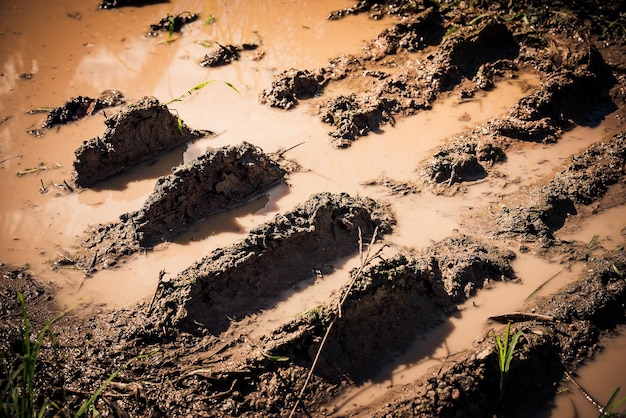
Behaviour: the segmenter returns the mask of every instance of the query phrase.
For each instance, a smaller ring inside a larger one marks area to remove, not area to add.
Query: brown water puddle
[[[626,205],[620,205],[602,211],[586,219],[585,224],[568,233],[558,234],[562,239],[579,241],[587,244],[588,249],[601,252],[607,250],[613,250],[626,243]],[[571,229],[567,222],[563,229]]]
[[[178,96],[206,79],[227,80],[237,86],[241,96],[220,82],[207,87],[206,96],[194,97],[173,106],[191,126],[223,132],[222,141],[236,143],[246,139],[272,150],[279,147],[285,135],[290,138],[302,131],[280,133],[290,115],[265,109],[257,103],[258,92],[269,84],[273,73],[285,67],[321,66],[332,57],[345,52],[357,53],[365,40],[374,36],[389,24],[352,16],[340,25],[324,19],[330,12],[344,6],[344,2],[335,0],[303,4],[299,2],[245,2],[241,4],[183,1],[150,7],[98,11],[94,5],[66,3],[42,5],[33,1],[9,1],[3,3],[0,55],[3,65],[0,81],[0,118],[11,117],[0,128],[0,169],[4,173],[0,191],[5,198],[0,203],[0,259],[11,264],[30,263],[35,273],[55,277],[48,270],[48,261],[72,246],[88,225],[115,220],[122,213],[138,208],[152,189],[156,178],[169,172],[171,168],[217,142],[193,143],[184,155],[182,150],[176,151],[77,195],[63,196],[57,185],[70,177],[74,150],[84,140],[103,133],[103,113],[47,132],[40,139],[28,135],[24,130],[41,126],[43,115],[27,115],[26,110],[60,105],[72,96],[85,95],[96,97],[105,89],[119,89],[131,102],[145,95],[154,95],[164,101]],[[206,40],[223,43],[262,42],[264,58],[256,63],[245,57],[234,65],[218,69],[205,69],[194,63],[208,50],[197,42]],[[197,23],[187,26],[169,45],[162,42],[168,35],[148,39],[144,34],[150,25],[168,13],[179,13],[188,10],[217,17],[214,24]],[[46,167],[45,171],[17,177],[16,172],[36,167],[41,164]],[[18,76],[23,73],[32,74],[32,79],[24,80]],[[310,117],[306,117],[306,125],[319,125]],[[42,185],[50,190],[41,195]],[[291,16],[286,23],[282,17]]]
[[[616,389],[622,388],[615,399],[616,402],[626,396],[626,374],[623,373],[624,355],[626,351],[626,330],[623,326],[617,335],[605,342],[607,347],[594,357],[593,361],[579,368],[574,378],[579,385],[600,405],[605,406]],[[565,381],[560,389],[560,395],[556,396],[554,408],[550,411],[537,417],[567,418],[572,417],[595,417],[599,415],[598,408],[591,403],[570,381]],[[626,408],[623,404],[612,412],[626,412]]]
[[[455,96],[442,97],[433,108],[359,140],[346,150],[335,150],[328,145],[327,128],[307,112],[306,103],[289,113],[258,105],[257,94],[271,83],[272,75],[288,68],[314,68],[343,53],[358,53],[362,45],[394,21],[372,21],[363,16],[351,16],[334,23],[324,17],[347,4],[342,0],[245,2],[181,1],[147,7],[97,11],[95,5],[61,2],[53,5],[32,0],[7,0],[2,3],[0,118],[12,117],[0,126],[0,253],[0,261],[15,264],[29,263],[35,274],[60,286],[58,300],[70,304],[82,298],[110,307],[125,306],[151,296],[161,269],[174,274],[214,249],[240,239],[248,230],[320,191],[343,192],[391,199],[399,222],[388,241],[418,249],[468,227],[468,215],[533,182],[559,169],[568,157],[603,137],[602,129],[577,128],[552,145],[518,144],[518,152],[508,151],[508,161],[496,169],[505,175],[469,185],[467,194],[450,198],[426,193],[391,198],[386,189],[362,185],[382,175],[398,180],[415,179],[417,165],[455,134],[505,112],[538,81],[531,75],[499,83],[494,90],[460,105]],[[286,154],[301,163],[303,170],[243,207],[211,217],[172,242],[158,246],[153,252],[136,256],[118,269],[100,272],[88,280],[77,270],[49,271],[49,261],[76,244],[76,239],[89,225],[112,221],[122,213],[139,208],[159,177],[168,173],[172,167],[203,153],[206,147],[238,143],[245,139],[269,152],[303,143]],[[70,176],[74,149],[84,140],[103,133],[103,113],[48,132],[36,139],[24,131],[41,125],[42,115],[25,115],[26,110],[43,106],[59,106],[70,97],[80,95],[98,96],[103,89],[120,89],[131,101],[148,94],[167,102],[207,79],[231,81],[241,94],[218,82],[172,106],[192,128],[214,130],[220,135],[190,144],[186,151],[176,150],[82,193],[66,195],[55,186]],[[522,283],[502,283],[461,305],[460,313],[424,337],[380,374],[378,378],[336,403],[342,412],[366,403],[387,386],[407,384],[432,365],[441,364],[449,354],[467,347],[482,331],[487,317],[519,306],[542,283],[555,276],[538,294],[547,294],[577,276],[580,267],[546,262],[521,253],[513,265]],[[336,262],[334,273],[303,283],[274,308],[259,316],[258,335],[325,299],[347,279],[349,269],[358,264],[358,256]],[[260,42],[264,58],[254,62],[244,53],[240,61],[226,67],[206,69],[195,64],[208,50],[199,41],[227,43]],[[168,34],[155,39],[142,36],[149,26],[168,13],[187,11],[216,16],[216,23],[195,22],[168,44],[159,44]],[[569,238],[588,242],[594,235],[605,248],[622,239],[616,232],[623,225],[624,206],[604,211]],[[19,177],[15,173],[42,163],[49,169]],[[597,395],[601,400],[613,391],[603,389]],[[31,80],[19,79],[21,73],[33,73]],[[42,183],[50,190],[44,194],[39,193]],[[79,12],[80,21],[67,14]]]

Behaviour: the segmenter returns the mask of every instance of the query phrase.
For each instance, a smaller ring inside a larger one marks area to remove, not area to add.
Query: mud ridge
[[[394,219],[389,208],[373,200],[365,198],[353,198],[346,194],[335,195],[327,193],[310,196],[306,202],[283,214],[276,215],[275,219],[251,230],[246,238],[229,246],[218,249],[180,273],[175,278],[161,277],[152,310],[156,321],[165,329],[180,328],[203,329],[214,335],[224,331],[232,320],[240,319],[267,306],[272,297],[276,297],[280,292],[313,275],[314,271],[358,250],[359,230],[365,238],[371,236],[377,226],[381,232],[389,231]]]
[[[590,267],[592,272],[565,288],[555,296],[538,302],[533,308],[533,312],[553,317],[553,322],[527,321],[515,324],[512,328],[524,332],[517,349],[519,353],[509,372],[507,387],[512,389],[505,391],[503,398],[499,398],[499,372],[496,349],[492,337],[487,336],[474,345],[472,349],[449,358],[438,373],[395,391],[397,399],[381,399],[369,410],[352,416],[374,416],[425,417],[435,415],[439,417],[483,417],[488,416],[517,417],[528,416],[530,408],[536,407],[547,398],[554,395],[565,370],[572,370],[595,350],[600,337],[625,320],[626,280],[617,271],[625,271],[626,261],[624,254],[614,254]],[[527,397],[521,398],[516,393],[525,393]],[[502,327],[498,328],[497,333],[502,333]]]
[[[86,253],[79,258],[78,265],[90,272],[98,268],[107,268],[115,265],[123,258],[139,251],[149,249],[161,242],[170,241],[194,223],[204,219],[209,216],[244,204],[256,195],[281,181],[284,177],[285,171],[259,148],[244,142],[239,145],[209,150],[196,159],[176,168],[172,174],[158,179],[152,192],[139,210],[121,215],[119,222],[99,226],[88,232],[88,237],[82,243]]]
[[[124,104],[126,103],[123,94],[116,90],[106,90],[97,98],[92,98],[85,96],[79,96],[68,99],[62,106],[52,109],[47,116],[43,124],[43,128],[51,128],[55,126],[64,124],[78,120],[86,116],[90,116],[99,110]]]
[[[183,145],[190,140],[206,136],[209,132],[190,129],[175,115],[170,112],[165,104],[161,104],[155,97],[145,97],[136,103],[127,105],[114,115],[105,120],[106,129],[102,137],[96,137],[84,142],[75,152],[74,169],[72,174],[75,184],[81,187],[88,187],[106,178],[119,173],[129,168],[164,152]]]
[[[352,288],[346,285],[331,297],[327,303],[307,311],[297,319],[275,330],[264,340],[263,352],[271,356],[283,356],[304,367],[309,367],[320,340],[331,322],[335,322],[333,330],[325,346],[317,374],[336,384],[339,379],[347,378],[355,384],[359,384],[375,376],[379,367],[389,362],[391,358],[409,348],[417,336],[435,327],[458,309],[457,304],[474,295],[487,282],[515,279],[514,273],[508,261],[515,257],[512,253],[487,245],[472,237],[457,235],[441,241],[419,253],[405,252],[365,269],[354,281]],[[340,308],[339,303],[350,292]]]
[[[321,121],[335,127],[330,134],[333,147],[345,147],[358,138],[378,129],[384,123],[395,123],[395,116],[406,116],[428,108],[441,92],[450,90],[467,79],[471,80],[487,71],[491,64],[501,68],[513,68],[507,61],[518,57],[519,46],[505,25],[495,21],[489,21],[476,28],[464,29],[446,38],[434,54],[429,55],[426,60],[409,60],[392,76],[384,77],[366,92],[331,98],[319,107]],[[272,83],[272,88],[261,93],[261,101],[276,107],[289,108],[297,105],[297,99],[308,98],[320,93],[324,84],[330,80],[343,78],[348,74],[371,74],[363,71],[363,60],[381,59],[387,53],[397,52],[390,45],[397,45],[405,38],[384,34],[370,44],[370,49],[361,59],[348,57],[350,63],[347,69],[337,75],[332,65],[327,68],[311,72],[304,70],[291,70],[277,76]],[[421,23],[406,27],[408,32],[422,39],[424,29],[431,27],[437,18],[433,10],[429,9],[418,15]],[[294,72],[305,82],[294,85]],[[427,44],[412,45],[408,42],[407,49],[422,48]],[[335,68],[338,61],[334,60]]]
[[[524,203],[510,207],[505,205],[497,215],[498,233],[533,241],[537,239],[545,245],[554,238],[552,233],[561,228],[568,215],[576,213],[576,204],[588,205],[604,194],[609,186],[624,179],[626,159],[626,133],[622,132],[609,139],[593,145],[584,152],[573,158],[571,162],[548,183],[525,192]]]
[[[609,91],[612,86],[612,75],[603,72],[596,74],[586,70],[586,66],[575,72],[562,72],[549,75],[538,91],[524,97],[502,117],[491,119],[484,124],[453,138],[451,143],[440,147],[438,152],[421,164],[419,170],[426,183],[432,186],[439,184],[450,186],[455,183],[473,181],[486,177],[490,168],[495,164],[506,161],[506,151],[511,141],[519,140],[546,143],[557,142],[563,132],[575,126],[592,126],[616,108],[609,95]],[[585,56],[590,61],[591,56]]]

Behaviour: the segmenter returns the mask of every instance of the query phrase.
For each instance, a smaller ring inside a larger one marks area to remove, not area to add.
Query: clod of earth
[[[132,6],[136,7],[162,3],[166,3],[170,0],[103,0],[99,5],[99,9],[109,9],[123,7]]]
[[[626,132],[622,132],[609,139],[593,145],[579,155],[573,158],[571,162],[548,183],[526,193],[524,203],[512,207],[504,206],[497,216],[497,221],[500,226],[499,234],[518,235],[533,239],[539,238],[541,242],[546,243],[553,239],[552,233],[562,227],[568,214],[576,214],[576,204],[588,205],[604,194],[609,186],[618,182],[626,176]]]
[[[259,45],[252,43],[246,43],[239,45],[222,45],[216,42],[217,47],[202,58],[198,65],[205,67],[215,67],[229,64],[233,61],[239,60],[241,51],[248,50],[255,50]]]
[[[149,36],[157,36],[159,32],[175,32],[177,33],[181,31],[182,27],[197,20],[199,17],[198,15],[190,12],[184,12],[177,15],[173,16],[169,14],[161,19],[158,23],[150,25],[150,31],[146,34]]]
[[[301,70],[291,69],[283,72],[274,78],[270,91],[264,90],[261,94],[259,99],[261,103],[268,103],[270,106],[285,109],[289,109],[297,105],[299,99],[304,99],[313,97],[321,91],[323,83],[322,75],[313,73],[307,70]]]
[[[374,377],[377,369],[388,362],[393,355],[406,351],[418,335],[424,333],[439,324],[458,309],[456,305],[470,297],[488,281],[510,280],[515,277],[509,262],[514,255],[471,237],[459,235],[441,241],[419,253],[405,252],[367,268],[358,276],[350,289],[347,285],[331,296],[327,303],[304,313],[298,318],[275,330],[264,341],[263,352],[271,356],[284,356],[302,367],[308,367],[317,349],[317,342],[324,334],[330,322],[337,321],[322,355],[324,364],[320,367],[318,375],[323,376],[332,384],[342,377],[346,377],[358,384]],[[350,291],[341,308],[338,303]]]
[[[83,244],[87,253],[80,258],[78,264],[89,270],[115,265],[124,257],[142,250],[148,249],[160,242],[169,241],[185,230],[192,224],[214,214],[243,204],[255,196],[283,179],[285,171],[259,148],[245,142],[239,145],[209,150],[198,158],[176,168],[172,174],[158,179],[153,192],[148,197],[143,206],[137,211],[121,215],[119,222],[100,226],[90,231]]]
[[[52,109],[43,123],[43,128],[51,128],[57,125],[64,124],[78,120],[86,116],[90,116],[99,110],[109,107],[117,106],[125,103],[124,97],[122,93],[116,90],[106,90],[96,99],[84,96],[79,96],[69,99],[60,107]]]
[[[127,105],[114,115],[105,121],[106,129],[102,137],[96,137],[84,142],[75,152],[76,159],[73,163],[73,177],[76,184],[82,187],[88,187],[106,178],[119,173],[139,163],[166,151],[180,146],[193,139],[207,135],[206,131],[191,130],[175,115],[168,110],[167,106],[162,104],[155,97],[145,97],[139,102]]]
[[[224,331],[232,320],[240,319],[269,305],[272,297],[313,275],[313,270],[333,262],[339,258],[358,251],[359,231],[366,237],[372,235],[377,226],[380,231],[389,231],[394,218],[385,205],[368,198],[354,198],[346,194],[321,193],[312,196],[304,203],[295,207],[292,211],[276,215],[274,220],[253,229],[246,238],[232,245],[214,250],[210,255],[183,271],[175,278],[164,277],[160,280],[152,309],[154,318],[160,324],[155,329],[203,329],[214,335]]]

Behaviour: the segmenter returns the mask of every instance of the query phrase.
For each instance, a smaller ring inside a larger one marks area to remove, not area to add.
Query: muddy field
[[[540,2],[386,1],[195,2],[109,1],[77,7],[67,1],[41,8],[35,1],[3,3],[2,86],[0,109],[1,230],[0,327],[2,415],[17,416],[5,389],[24,356],[24,317],[16,293],[23,293],[33,333],[66,308],[41,350],[34,380],[34,401],[46,416],[71,416],[113,374],[90,413],[118,417],[141,416],[565,417],[623,413],[605,404],[618,386],[625,387],[626,261],[626,6],[621,2],[557,1],[548,8]],[[495,336],[504,339],[507,326],[518,339],[504,379]]]

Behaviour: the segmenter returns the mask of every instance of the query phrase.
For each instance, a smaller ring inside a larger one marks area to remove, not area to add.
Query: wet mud
[[[55,126],[64,124],[78,120],[86,116],[90,116],[102,109],[125,104],[124,96],[121,92],[113,90],[107,90],[102,93],[100,97],[96,98],[92,98],[85,96],[80,96],[69,99],[60,107],[51,110],[43,123],[43,128],[51,128]]]
[[[531,1],[505,5],[499,3],[364,1],[330,14],[329,19],[338,21],[363,12],[375,19],[395,19],[393,25],[366,43],[361,55],[343,54],[316,69],[281,69],[258,98],[268,106],[286,110],[306,104],[330,128],[329,143],[336,148],[358,147],[354,141],[420,112],[427,112],[445,94],[469,101],[503,81],[533,71],[542,80],[504,114],[447,139],[428,159],[414,162],[416,170],[412,179],[392,179],[383,174],[366,185],[391,190],[391,202],[343,193],[316,192],[298,205],[249,230],[242,239],[215,249],[180,272],[160,272],[154,295],[125,309],[102,310],[62,327],[57,348],[42,352],[42,398],[58,400],[58,373],[52,366],[62,357],[69,396],[62,401],[73,408],[112,371],[124,369],[99,402],[99,410],[113,416],[294,416],[519,417],[543,410],[557,394],[559,381],[593,356],[609,335],[626,322],[626,258],[623,241],[612,241],[609,249],[558,237],[568,221],[584,222],[593,214],[625,204],[626,134],[620,125],[532,183],[506,177],[507,153],[525,146],[558,144],[567,132],[581,126],[596,126],[609,116],[625,117],[624,34],[618,13],[624,6],[617,3],[593,11],[572,2],[556,2],[557,14]],[[249,142],[212,149],[158,179],[151,194],[138,210],[121,214],[119,222],[93,227],[81,239],[78,254],[57,259],[57,268],[69,264],[89,274],[113,267],[131,255],[168,242],[204,218],[246,203],[278,182],[290,182],[283,157],[290,148],[269,155]],[[514,261],[518,252],[565,265],[580,264],[582,273],[567,285],[547,295],[530,294],[513,312],[490,318],[473,344],[449,356],[411,384],[390,386],[365,405],[354,405],[349,412],[337,412],[337,401],[349,391],[375,379],[388,363],[404,354],[429,332],[461,312],[460,306],[506,281],[518,281]],[[76,184],[85,188],[169,149],[181,146],[205,133],[192,130],[155,98],[147,97],[107,119],[104,136],[87,141],[77,150],[73,176]],[[419,249],[394,245],[394,201],[429,191],[447,198],[483,184],[494,187],[494,177],[508,181],[479,207],[460,207],[463,229]],[[23,288],[29,307],[39,304],[33,320],[41,322],[53,302],[24,268],[1,265],[6,291],[0,292],[3,323],[2,351],[19,359],[19,315],[12,291]],[[253,337],[264,313],[274,308],[289,292],[327,280],[344,257],[359,257],[359,263],[323,302],[277,324],[261,324],[270,330]],[[522,333],[503,388],[494,336],[504,333],[504,322]],[[248,44],[226,44],[205,57],[210,67],[233,63]],[[569,14],[569,6],[593,16],[586,19]],[[168,18],[159,29],[171,31],[173,23]],[[340,86],[350,92],[330,96]],[[509,181],[518,183],[514,191],[506,190]],[[117,1],[101,8],[126,5]]]
[[[87,236],[81,244],[83,251],[73,258],[77,266],[90,274],[100,269],[116,266],[121,260],[140,251],[145,251],[162,242],[170,241],[195,223],[215,214],[244,204],[268,188],[283,180],[285,172],[276,162],[263,153],[261,149],[245,142],[237,146],[210,149],[204,154],[188,163],[174,168],[172,175],[161,177],[157,182],[154,189],[140,209],[134,212],[122,214],[119,222],[98,226],[87,232]]]
[[[624,180],[626,159],[626,137],[623,132],[611,138],[593,145],[581,154],[573,157],[571,162],[550,181],[546,184],[526,191],[523,203],[512,207],[504,206],[496,217],[499,228],[497,234],[516,235],[524,240],[541,242],[546,245],[554,239],[553,232],[561,228],[568,216],[576,214],[578,205],[590,205],[606,193],[608,187]]]
[[[166,106],[153,97],[146,97],[141,100],[126,106],[105,121],[106,129],[102,137],[96,137],[86,141],[75,152],[73,180],[79,187],[89,187],[102,180],[174,148],[182,146],[191,140],[205,136],[210,132],[189,129],[178,116],[170,112]]]
[[[201,67],[215,67],[229,64],[233,61],[239,60],[242,51],[252,51],[257,49],[259,45],[252,43],[246,43],[239,45],[222,45],[218,43],[216,47],[202,58],[199,63]]]

